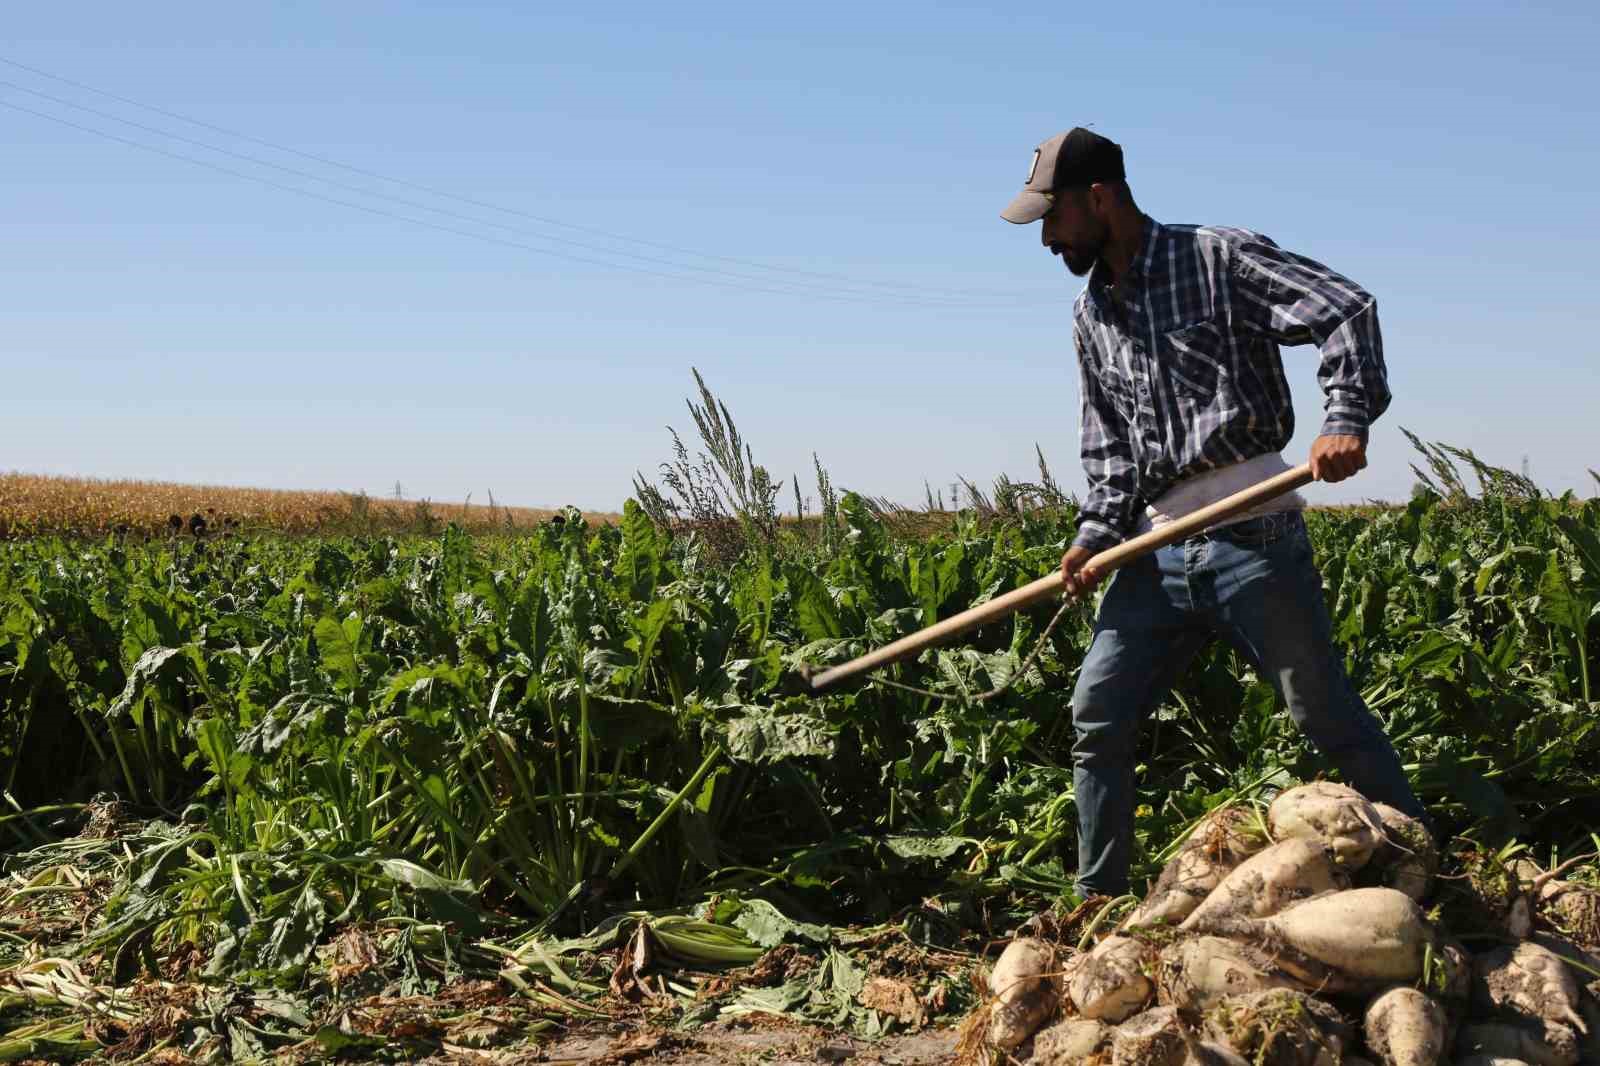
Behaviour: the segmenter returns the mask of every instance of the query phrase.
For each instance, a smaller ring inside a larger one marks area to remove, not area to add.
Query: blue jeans
[[[1074,777],[1080,828],[1078,882],[1081,893],[1126,893],[1133,833],[1134,763],[1139,728],[1199,650],[1216,635],[1230,642],[1283,697],[1294,722],[1351,786],[1369,798],[1425,818],[1393,748],[1350,681],[1331,639],[1331,625],[1305,525],[1299,511],[1252,518],[1170,546],[1118,570],[1104,595],[1091,644],[1072,698]]]

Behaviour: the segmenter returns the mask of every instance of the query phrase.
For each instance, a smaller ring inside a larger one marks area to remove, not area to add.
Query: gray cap
[[[1031,223],[1043,217],[1053,206],[1052,193],[1065,188],[1084,187],[1099,182],[1125,179],[1122,150],[1119,145],[1082,127],[1075,127],[1046,140],[1035,149],[1023,190],[1000,214],[1004,220],[1019,224]]]

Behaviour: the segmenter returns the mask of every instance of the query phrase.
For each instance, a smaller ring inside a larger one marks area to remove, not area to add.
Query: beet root
[[[1277,988],[1305,991],[1306,986],[1281,968],[1265,953],[1252,945],[1217,936],[1196,935],[1177,942],[1163,949],[1157,969],[1158,1001],[1188,1011],[1202,1011],[1231,996]]]
[[[1435,1066],[1444,1054],[1447,1044],[1447,1020],[1444,1008],[1422,992],[1406,987],[1395,987],[1374,999],[1365,1013],[1363,1028],[1367,1044],[1385,1066]]]
[[[1541,1022],[1520,1025],[1503,1022],[1484,1022],[1465,1026],[1457,1037],[1456,1046],[1460,1054],[1520,1059],[1535,1066],[1575,1066],[1581,1058],[1576,1035],[1570,1027],[1559,1023]]]
[[[1383,836],[1371,863],[1380,884],[1403,892],[1420,903],[1430,895],[1441,862],[1438,847],[1427,827],[1421,822],[1386,804],[1376,803],[1372,805],[1381,819]]]
[[[1239,807],[1223,807],[1212,811],[1197,824],[1174,857],[1170,859],[1144,901],[1123,924],[1129,928],[1158,925],[1177,925],[1203,901],[1228,873],[1266,844],[1249,811]]]
[[[1578,986],[1565,961],[1558,955],[1534,942],[1526,941],[1513,946],[1502,947],[1477,957],[1474,962],[1473,1001],[1475,1012],[1484,1017],[1497,1015],[1567,1024],[1579,1032],[1586,1032],[1587,1027],[1578,1012]]]
[[[1304,993],[1283,988],[1225,998],[1204,1014],[1204,1032],[1208,1038],[1227,1045],[1257,1066],[1317,1066],[1322,1062],[1338,1063],[1355,1030],[1335,1008]]]
[[[1051,972],[1054,968],[1055,949],[1041,940],[1023,937],[1013,940],[1002,954],[990,976],[988,989],[994,998],[989,1007],[990,1013],[988,1036],[994,1046],[1008,1050],[1019,1046],[1056,1010],[1060,995]]]
[[[1152,1008],[1123,1022],[1115,1031],[1112,1042],[1112,1066],[1182,1066],[1187,1055],[1187,1049],[1192,1040],[1175,1008],[1168,1006]]]
[[[1269,807],[1268,822],[1274,839],[1301,837],[1322,841],[1332,847],[1343,863],[1352,870],[1360,869],[1367,863],[1383,838],[1382,820],[1373,805],[1353,789],[1329,782],[1318,781],[1289,789],[1279,794]]]
[[[1068,966],[1066,976],[1067,995],[1082,1017],[1114,1023],[1120,1022],[1142,1009],[1153,994],[1154,987],[1146,973],[1154,961],[1154,951],[1142,942],[1131,937],[1117,935],[1107,938],[1086,954],[1075,957]]]
[[[1109,1048],[1114,1031],[1112,1027],[1100,1021],[1080,1018],[1068,1018],[1055,1023],[1035,1033],[1032,1057],[1027,1061],[1033,1066],[1075,1066],[1096,1053]]]
[[[1317,839],[1290,838],[1272,845],[1248,859],[1229,873],[1179,928],[1196,928],[1203,923],[1220,918],[1257,918],[1273,915],[1293,904],[1325,892],[1344,890],[1350,887],[1349,873],[1339,864],[1332,848]]]

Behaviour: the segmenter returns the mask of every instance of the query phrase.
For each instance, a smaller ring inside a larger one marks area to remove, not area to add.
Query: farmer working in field
[[[1077,127],[1038,146],[1023,190],[1001,214],[1015,224],[1043,221],[1041,241],[1075,275],[1089,278],[1073,309],[1073,328],[1081,381],[1081,450],[1089,487],[1075,538],[1060,565],[1069,594],[1093,590],[1101,575],[1084,565],[1097,552],[1290,468],[1281,453],[1293,435],[1294,415],[1278,345],[1317,344],[1326,416],[1309,454],[1313,474],[1336,483],[1365,468],[1368,428],[1390,402],[1374,298],[1349,280],[1248,230],[1158,223],[1141,211],[1128,188],[1120,146]],[[1220,634],[1283,695],[1294,721],[1350,785],[1372,799],[1423,817],[1393,748],[1347,677],[1337,650],[1296,492],[1130,564],[1115,574],[1100,607],[1094,635],[1073,696],[1075,789],[1080,821],[1078,884],[1084,893],[1119,894],[1126,892],[1133,826],[1135,745],[1140,725],[1200,649]]]

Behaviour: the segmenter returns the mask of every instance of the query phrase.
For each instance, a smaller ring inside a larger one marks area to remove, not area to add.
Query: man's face
[[[1109,226],[1094,212],[1089,189],[1065,189],[1056,193],[1053,207],[1042,219],[1041,241],[1051,254],[1060,256],[1071,273],[1080,277],[1087,274],[1099,258],[1109,238]]]

